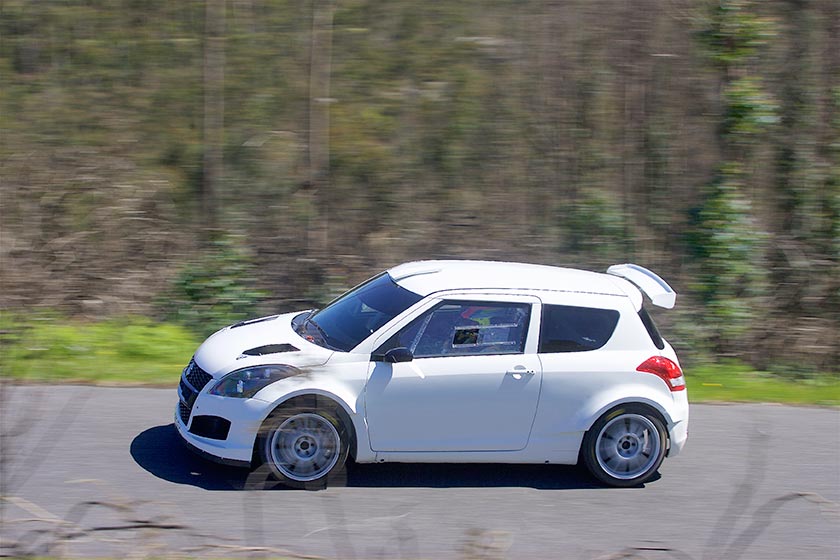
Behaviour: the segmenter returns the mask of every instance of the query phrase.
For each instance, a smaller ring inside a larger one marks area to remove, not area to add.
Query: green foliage
[[[751,0],[715,0],[711,4],[711,12],[704,28],[700,33],[701,41],[705,44],[711,59],[723,66],[736,64],[757,54],[758,50],[776,37],[775,23],[770,19],[756,15],[757,3]]]
[[[173,386],[199,341],[193,333],[178,325],[153,322],[146,318],[136,316],[116,318],[92,323],[67,318],[60,315],[40,313],[36,315],[20,315],[4,314],[0,322],[0,346],[0,368],[4,376],[31,381],[85,382],[107,384],[133,384]]]
[[[723,94],[726,111],[723,127],[723,134],[734,141],[739,142],[755,142],[757,135],[767,130],[768,126],[778,123],[778,106],[764,88],[761,79],[757,77],[748,76],[736,80],[729,84]]]
[[[716,179],[705,187],[702,204],[693,215],[693,227],[688,234],[688,245],[697,258],[697,270],[691,287],[706,305],[707,314],[717,327],[716,347],[727,352],[738,347],[743,337],[761,318],[757,311],[756,301],[763,291],[769,272],[766,268],[765,245],[766,235],[757,224],[747,192],[747,186],[753,179],[749,165],[752,147],[769,127],[778,122],[776,103],[764,88],[761,77],[751,73],[751,63],[775,33],[772,22],[757,15],[757,8],[750,0],[725,0],[717,4],[703,36],[709,49],[709,57],[721,66],[722,98],[723,118],[719,133],[719,143],[723,152]]]
[[[225,237],[214,241],[193,260],[182,267],[165,299],[160,305],[165,317],[190,328],[196,334],[205,336],[230,323],[255,316],[261,299],[265,298],[265,292],[256,288],[255,268],[250,257],[235,237]]]
[[[753,325],[756,318],[755,297],[762,295],[765,273],[762,267],[766,236],[761,232],[752,216],[749,201],[742,195],[743,185],[738,182],[740,174],[736,165],[730,164],[724,168],[721,177],[708,188],[708,193],[703,206],[696,215],[693,229],[689,230],[688,241],[695,254],[699,266],[691,287],[692,292],[700,297],[705,304],[709,318],[716,328],[718,342],[728,349]]]

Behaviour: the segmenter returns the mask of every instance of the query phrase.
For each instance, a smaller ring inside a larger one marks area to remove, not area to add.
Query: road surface
[[[257,475],[213,464],[190,454],[180,443],[172,425],[176,389],[22,386],[2,389],[2,553],[118,557],[128,554],[214,556],[295,556],[338,558],[564,558],[585,560],[614,558],[747,559],[838,559],[840,550],[840,410],[769,405],[693,405],[689,441],[682,455],[664,462],[660,477],[639,489],[599,488],[581,468],[558,466],[454,465],[350,465],[346,485],[321,492],[254,490]]]

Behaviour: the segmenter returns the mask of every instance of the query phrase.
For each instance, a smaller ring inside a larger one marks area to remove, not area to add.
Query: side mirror
[[[384,355],[384,362],[389,363],[394,363],[409,362],[413,360],[413,353],[407,348],[401,347],[389,349]]]

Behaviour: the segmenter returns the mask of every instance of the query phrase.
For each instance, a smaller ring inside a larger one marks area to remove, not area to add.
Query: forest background
[[[513,260],[603,270],[612,263],[634,262],[653,269],[676,288],[678,308],[654,316],[688,369],[723,363],[807,383],[840,375],[840,4],[835,0],[537,0],[420,2],[411,0],[4,0],[0,19],[0,339],[5,347],[4,374],[56,365],[92,353],[77,333],[104,328],[97,366],[108,352],[137,358],[140,369],[156,355],[174,351],[170,375],[175,381],[199,338],[239,318],[318,306],[384,268],[410,259],[449,258]]]

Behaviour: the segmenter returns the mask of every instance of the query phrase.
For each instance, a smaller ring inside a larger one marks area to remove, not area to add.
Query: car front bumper
[[[174,424],[180,436],[189,447],[203,456],[217,462],[234,466],[249,467],[252,461],[255,440],[262,422],[270,411],[270,404],[256,399],[234,399],[202,394],[197,397],[186,425],[183,420],[180,408],[181,404],[176,405],[174,413]],[[231,423],[222,440],[195,434],[195,419],[200,416],[223,419]]]

